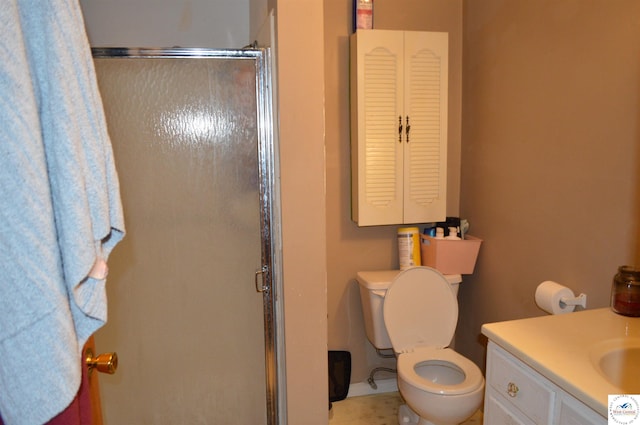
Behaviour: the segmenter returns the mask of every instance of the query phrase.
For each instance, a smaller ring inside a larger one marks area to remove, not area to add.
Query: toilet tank
[[[385,327],[383,313],[383,305],[385,294],[395,277],[402,271],[398,270],[384,270],[380,271],[368,271],[358,272],[356,278],[359,284],[361,302],[362,304],[366,335],[368,339],[375,348],[380,349],[392,349],[392,345]],[[462,280],[460,275],[444,275],[452,286],[452,289],[457,297],[459,284]]]

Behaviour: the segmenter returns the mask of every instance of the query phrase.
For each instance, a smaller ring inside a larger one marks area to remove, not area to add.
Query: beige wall
[[[327,308],[326,215],[324,143],[324,63],[323,12],[322,3],[314,0],[278,0],[276,14],[278,89],[280,123],[279,128],[281,172],[282,229],[283,243],[285,339],[286,349],[287,416],[288,424],[326,424],[328,420],[327,325]]]
[[[357,283],[353,280],[357,272],[363,270],[398,269],[396,226],[370,227],[360,228],[350,220],[349,86],[349,37],[352,27],[352,2],[347,0],[324,0],[325,56],[325,98],[327,217],[327,258],[328,336],[329,350],[349,350],[352,355],[352,382],[365,382],[372,368],[378,366],[393,366],[394,361],[379,359],[365,335]],[[448,214],[457,215],[459,206],[462,73],[462,0],[413,1],[407,0],[375,0],[374,27],[380,29],[442,31],[450,33],[449,147]],[[385,378],[383,374],[376,378]]]
[[[174,47],[241,48],[249,43],[250,3],[251,11],[262,10],[262,5],[253,5],[259,0],[217,0],[213,2],[209,0],[112,0],[106,1],[80,0],[84,15],[87,31],[93,47]]]
[[[461,316],[458,328],[457,349],[483,365],[485,346],[479,335],[481,323],[545,314],[534,304],[534,289],[543,280],[552,279],[588,295],[588,308],[607,307],[611,281],[618,265],[633,261],[637,244],[640,189],[639,159],[640,3],[636,0],[560,0],[543,2],[490,0],[480,2],[468,0],[464,4],[464,75],[461,213],[471,221],[473,233],[485,239],[475,274],[465,279],[460,301]]]

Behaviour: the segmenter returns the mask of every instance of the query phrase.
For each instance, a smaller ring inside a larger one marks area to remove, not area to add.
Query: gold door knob
[[[85,351],[85,361],[90,373],[94,368],[98,371],[103,373],[114,374],[116,371],[118,364],[118,360],[117,353],[104,353],[94,357],[93,351],[90,348]]]

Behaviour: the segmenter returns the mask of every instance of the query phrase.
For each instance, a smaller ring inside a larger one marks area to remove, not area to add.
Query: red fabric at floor
[[[67,408],[44,425],[92,425],[92,410],[88,374],[86,365],[83,360],[82,365],[82,379],[79,391],[75,398]],[[4,425],[1,416],[0,418],[0,425]]]

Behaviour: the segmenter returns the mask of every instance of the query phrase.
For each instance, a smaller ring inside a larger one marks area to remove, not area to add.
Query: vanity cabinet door
[[[487,397],[485,403],[484,423],[494,425],[534,425],[534,423],[532,422],[518,411],[506,408],[500,401],[500,396],[490,393]]]
[[[558,415],[558,420],[554,422],[563,425],[607,425],[607,420],[582,403],[569,397],[562,397],[560,403]]]

